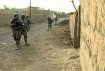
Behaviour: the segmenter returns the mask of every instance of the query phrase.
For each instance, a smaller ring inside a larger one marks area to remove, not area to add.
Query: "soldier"
[[[25,23],[21,23],[23,22],[19,19],[19,14],[14,14],[14,18],[10,21],[10,24],[9,24],[12,29],[13,35],[14,40],[16,41],[16,46],[17,44],[16,50],[20,49],[18,47],[20,42],[21,34],[21,29],[23,28],[24,24]]]
[[[25,15],[21,15],[21,19],[24,24],[24,25],[21,31],[21,35],[25,36],[24,37],[25,45],[27,46],[31,45],[27,43],[27,33],[29,29],[28,28],[28,23],[25,19]]]
[[[48,17],[48,32],[50,28],[51,30],[52,28],[52,21],[51,17]]]
[[[31,22],[30,18],[26,15],[26,18],[25,19],[28,23],[28,27],[30,30],[30,26]]]

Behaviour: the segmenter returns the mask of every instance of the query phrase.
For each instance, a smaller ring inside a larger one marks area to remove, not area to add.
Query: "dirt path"
[[[24,46],[24,44],[23,37],[22,37],[20,46],[20,50],[15,50],[15,43],[12,37],[11,38],[12,33],[10,31],[10,27],[8,31],[8,32],[2,34],[1,32],[0,35],[0,71],[69,71],[66,69],[72,69],[73,67],[72,65],[73,63],[74,62],[74,64],[77,65],[76,67],[74,66],[74,70],[70,70],[73,71],[80,71],[80,69],[78,70],[75,69],[79,67],[78,65],[79,64],[75,64],[76,63],[78,63],[79,59],[79,57],[76,61],[75,59],[75,62],[73,60],[69,60],[69,57],[73,55],[71,54],[77,53],[77,50],[71,49],[73,48],[68,49],[64,49],[69,47],[65,45],[63,46],[57,45],[59,44],[54,41],[56,40],[53,40],[53,37],[56,37],[56,34],[55,36],[51,34],[53,33],[58,30],[56,29],[54,29],[50,31],[47,31],[47,24],[45,23],[42,24],[34,25],[31,26],[31,30],[28,33],[28,42],[32,45],[30,46]],[[67,66],[70,65],[71,65],[71,67]],[[69,63],[72,62],[71,64]]]

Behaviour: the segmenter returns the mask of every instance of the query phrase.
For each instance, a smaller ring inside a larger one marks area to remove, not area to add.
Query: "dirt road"
[[[45,23],[41,23],[43,24],[31,25],[31,29],[28,33],[28,41],[30,44],[30,46],[25,46],[24,43],[23,36],[21,39],[20,50],[15,50],[15,43],[12,37],[12,34],[10,28],[5,29],[1,31],[1,29],[0,32],[1,32],[0,35],[0,71],[68,71],[68,70],[70,71],[69,69],[71,69],[71,71],[75,71],[79,71],[81,70],[77,68],[79,67],[78,65],[79,59],[78,57],[75,61],[74,59],[69,60],[69,57],[73,55],[71,54],[77,53],[78,51],[71,48],[70,49],[66,49],[69,47],[65,45],[63,46],[58,45],[58,43],[53,40],[53,37],[56,37],[56,35],[53,35],[51,34],[58,30],[55,28],[51,29],[53,30],[47,31],[47,24]],[[76,65],[78,66],[73,66],[73,64]],[[69,66],[67,65],[71,65],[71,67]],[[75,64],[76,63],[78,64]]]

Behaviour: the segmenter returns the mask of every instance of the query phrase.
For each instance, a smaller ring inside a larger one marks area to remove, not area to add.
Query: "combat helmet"
[[[19,14],[18,13],[14,13],[14,17],[19,16]]]
[[[27,18],[30,16],[26,15],[26,19]]]
[[[25,18],[25,15],[21,15],[21,18]]]

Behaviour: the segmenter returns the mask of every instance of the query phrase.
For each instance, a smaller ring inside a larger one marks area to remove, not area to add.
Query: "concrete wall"
[[[82,71],[105,71],[105,0],[80,0],[81,8],[81,40],[80,55],[81,59]]]

